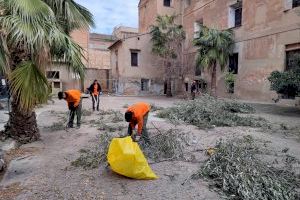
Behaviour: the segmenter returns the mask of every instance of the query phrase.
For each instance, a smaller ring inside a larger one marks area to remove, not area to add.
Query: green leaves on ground
[[[210,128],[214,126],[244,126],[259,127],[267,125],[266,119],[259,118],[255,118],[252,116],[246,116],[238,115],[237,113],[249,114],[255,112],[254,108],[246,104],[233,101],[227,101],[219,99],[206,95],[205,95],[193,101],[185,101],[177,104],[176,106],[168,108],[159,112],[157,117],[165,118],[169,119],[174,122],[182,121],[200,128]]]
[[[229,199],[262,200],[270,199],[285,200],[295,200],[300,198],[300,193],[295,189],[300,187],[300,177],[293,172],[292,162],[288,158],[291,156],[287,156],[284,162],[285,165],[279,168],[275,167],[272,163],[263,162],[260,158],[258,154],[263,154],[264,152],[259,149],[252,137],[248,136],[241,139],[234,139],[226,142],[220,141],[216,146],[216,153],[212,155],[192,178],[206,178],[211,182],[213,186],[227,194]]]

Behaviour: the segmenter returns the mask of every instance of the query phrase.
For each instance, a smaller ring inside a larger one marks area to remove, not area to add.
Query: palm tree
[[[220,66],[222,71],[228,63],[228,59],[230,54],[232,54],[233,49],[234,45],[234,36],[231,30],[223,30],[211,29],[207,27],[202,26],[199,32],[199,36],[194,41],[194,46],[198,47],[197,60],[197,67],[207,68],[211,70],[211,95],[216,97],[216,91],[217,87],[216,82],[216,76],[217,66]]]
[[[171,86],[172,74],[176,73],[175,71],[176,63],[181,52],[181,46],[182,42],[185,38],[185,33],[182,26],[175,23],[176,16],[174,15],[170,16],[166,15],[164,16],[157,16],[156,21],[156,25],[153,25],[151,28],[152,53],[159,56],[163,60],[165,69],[165,77],[167,81],[167,88],[166,95],[170,98],[172,95]]]
[[[45,69],[54,62],[62,63],[71,70],[82,78],[84,78],[84,65],[82,61],[83,53],[81,47],[73,41],[69,35],[71,31],[82,28],[87,29],[93,24],[93,18],[90,12],[85,8],[71,0],[0,0],[0,37],[1,41],[0,48],[0,70],[5,74],[9,81],[10,91],[12,97],[11,106],[11,111],[9,116],[9,120],[2,134],[15,139],[21,143],[26,143],[37,140],[40,137],[35,114],[34,109],[36,105],[47,101],[50,90],[45,74]]]

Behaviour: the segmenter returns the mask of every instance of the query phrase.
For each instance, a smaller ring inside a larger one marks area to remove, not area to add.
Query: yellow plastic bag
[[[114,138],[111,143],[109,147],[107,158],[111,168],[114,172],[127,177],[137,179],[156,179],[158,178],[154,173],[150,167],[142,151],[137,143],[132,141],[132,138],[129,136],[124,138]]]

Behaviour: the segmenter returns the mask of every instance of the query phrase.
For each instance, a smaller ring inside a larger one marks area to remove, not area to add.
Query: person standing
[[[125,119],[128,123],[129,121],[128,131],[128,135],[131,135],[134,141],[137,142],[142,138],[147,144],[151,144],[150,141],[147,130],[146,126],[149,112],[150,112],[151,107],[150,104],[142,102],[140,102],[128,107],[127,111],[125,113]],[[133,130],[135,130],[136,125],[138,126],[137,133],[133,133]]]
[[[197,88],[196,85],[196,81],[193,81],[191,87],[191,92],[192,100],[194,100],[196,95]]]
[[[59,100],[61,100],[63,99],[67,101],[68,107],[70,112],[68,117],[69,119],[67,127],[69,128],[73,128],[75,114],[77,117],[77,128],[80,128],[81,122],[81,115],[82,105],[81,92],[78,90],[68,90],[64,92],[59,92],[58,95]]]
[[[91,85],[88,89],[92,97],[92,101],[93,111],[95,111],[95,106],[97,109],[97,111],[99,111],[100,95],[102,93],[102,89],[100,84],[99,84],[97,80],[94,80],[93,84],[91,84]]]

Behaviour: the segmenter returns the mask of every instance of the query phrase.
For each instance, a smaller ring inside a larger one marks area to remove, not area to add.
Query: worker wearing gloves
[[[128,107],[128,108],[125,114],[125,119],[128,123],[129,122],[128,130],[128,134],[131,135],[134,141],[137,142],[142,138],[145,142],[145,143],[150,144],[150,140],[148,135],[146,126],[149,112],[151,108],[151,106],[150,105],[146,103],[140,102]],[[138,126],[137,133],[134,133],[134,132],[136,125]]]
[[[67,101],[68,107],[70,111],[69,115],[68,128],[73,128],[73,124],[75,115],[76,113],[77,119],[77,128],[80,128],[81,122],[81,113],[82,105],[81,92],[78,90],[66,90],[68,91],[58,93],[58,97],[61,101],[61,99],[65,99]]]
[[[95,111],[95,106],[97,106],[97,111],[99,111],[100,95],[102,93],[102,89],[100,85],[97,80],[94,80],[93,84],[91,84],[91,85],[88,89],[92,97],[93,111]]]

